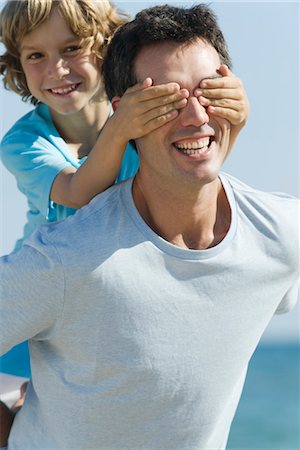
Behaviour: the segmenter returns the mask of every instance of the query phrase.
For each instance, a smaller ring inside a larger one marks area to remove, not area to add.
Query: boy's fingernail
[[[187,100],[188,99],[184,98],[176,102],[177,105],[181,106],[186,104]]]
[[[187,89],[183,89],[180,91],[180,95],[185,98],[187,98],[189,95],[189,93]]]
[[[201,81],[200,86],[202,88],[203,88],[207,87],[207,83],[205,81]]]
[[[202,96],[200,96],[199,99],[200,102],[203,103],[207,104],[211,102],[206,98]]]

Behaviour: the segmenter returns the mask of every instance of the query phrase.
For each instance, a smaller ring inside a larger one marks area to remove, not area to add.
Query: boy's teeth
[[[56,94],[66,94],[74,90],[75,88],[76,90],[76,84],[74,84],[66,88],[63,88],[51,89],[52,92]]]

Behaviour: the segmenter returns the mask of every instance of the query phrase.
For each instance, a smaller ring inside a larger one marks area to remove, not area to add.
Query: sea
[[[251,360],[244,388],[237,412],[231,428],[227,450],[276,450],[300,450],[300,344],[259,344]]]
[[[265,343],[259,345],[251,359],[245,385],[236,415],[230,433],[227,450],[300,450],[300,345],[295,343],[282,345]],[[26,377],[30,375],[20,363],[20,354],[18,350],[14,350],[5,361],[5,372]]]

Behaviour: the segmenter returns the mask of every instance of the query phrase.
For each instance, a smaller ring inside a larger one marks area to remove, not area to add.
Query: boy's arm
[[[200,88],[196,90],[196,95],[198,95],[200,103],[207,108],[208,113],[212,116],[221,117],[219,118],[227,119],[232,125],[230,136],[229,149],[231,149],[239,133],[248,120],[250,108],[247,95],[243,85],[242,81],[231,72],[226,65],[220,65],[219,72],[222,77],[202,80],[200,84]]]
[[[67,168],[61,171],[55,179],[53,183],[50,196],[53,202],[67,206],[78,208],[88,203],[93,197],[111,186],[114,182],[119,172],[128,141],[140,137],[174,119],[178,113],[177,109],[185,106],[188,93],[184,90],[180,90],[178,83],[169,83],[164,85],[152,86],[152,80],[148,77],[144,82],[129,88],[121,98],[117,111],[108,119],[86,161],[78,170]]]

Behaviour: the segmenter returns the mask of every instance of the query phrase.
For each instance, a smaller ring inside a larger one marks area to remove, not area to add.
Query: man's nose
[[[71,72],[67,64],[63,59],[64,58],[57,58],[50,61],[49,60],[48,70],[48,74],[49,78],[56,79],[62,79]]]
[[[180,114],[181,124],[184,126],[200,126],[209,122],[209,117],[207,113],[205,108],[200,104],[198,98],[194,96],[192,96],[187,99],[187,105],[181,110]]]

